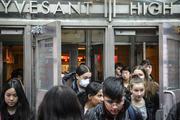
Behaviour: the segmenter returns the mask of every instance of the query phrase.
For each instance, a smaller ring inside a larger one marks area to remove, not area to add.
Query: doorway
[[[20,71],[22,74],[23,76],[23,66],[24,68],[23,61],[23,55],[24,53],[23,48],[24,50],[23,43],[23,29],[8,29],[0,28],[1,32],[0,37],[0,66],[1,85],[1,89],[7,81],[11,78],[13,72],[18,71]]]
[[[97,81],[102,82],[103,80],[103,44],[105,36],[105,31],[102,29],[84,29],[86,28],[79,29],[75,28],[73,29],[69,29],[63,28],[61,34],[62,32],[62,54],[61,58],[62,68],[62,76],[67,73],[75,71],[78,65],[82,64],[86,64],[87,65],[91,68],[92,74],[92,81]]]
[[[128,66],[132,69],[135,66],[140,64],[143,59],[148,59],[152,62],[152,66],[153,70],[152,71],[152,75],[153,79],[157,82],[159,82],[159,48],[158,41],[159,43],[158,33],[158,28],[156,27],[131,27],[124,27],[122,28],[116,28],[114,29],[115,39],[115,63],[119,62],[123,64],[124,66]]]

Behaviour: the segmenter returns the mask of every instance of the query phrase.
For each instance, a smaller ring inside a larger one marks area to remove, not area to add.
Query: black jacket
[[[129,103],[126,99],[124,106],[123,111],[119,113],[116,117],[115,119],[114,116],[108,114],[106,111],[104,107],[104,103],[100,104],[93,108],[87,111],[87,113],[85,115],[85,120],[131,120],[130,117],[128,109],[129,105]],[[139,111],[137,112],[134,110],[133,110],[135,113],[136,120],[142,120],[142,117]]]
[[[147,111],[147,120],[155,120],[155,118],[154,107],[155,107],[153,103],[149,100],[145,98],[144,97],[145,102],[145,106]]]
[[[145,104],[147,112],[147,116],[148,116],[147,120],[155,120],[155,118],[154,107],[155,107],[153,103],[149,100],[145,98],[144,97],[145,103]]]
[[[147,116],[148,116],[147,120],[155,120],[155,113],[157,109],[159,104],[158,105],[159,101],[159,96],[157,95],[158,96],[154,97],[152,101],[145,98],[144,97],[145,103],[145,104],[147,112]],[[131,93],[127,90],[129,89],[125,89],[126,95],[126,100],[127,98],[130,102],[131,100]]]
[[[76,73],[75,72],[71,72],[71,73],[66,74],[62,79],[63,84],[65,85],[65,83],[69,80],[73,80],[71,81],[73,82],[71,87],[78,95],[79,91],[77,84]]]
[[[155,116],[156,112],[159,108],[159,93],[157,92],[154,96],[149,99],[145,99],[146,105],[146,107],[148,111],[149,115],[149,119],[147,120],[155,120]]]

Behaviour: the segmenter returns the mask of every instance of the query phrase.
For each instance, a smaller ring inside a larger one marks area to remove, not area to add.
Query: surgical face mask
[[[86,86],[90,83],[90,79],[82,79],[81,81],[80,79],[80,84],[79,82],[80,86],[84,87],[88,87]]]

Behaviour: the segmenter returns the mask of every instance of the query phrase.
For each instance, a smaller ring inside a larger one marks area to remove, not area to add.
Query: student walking
[[[144,98],[145,90],[145,84],[144,80],[142,80],[139,76],[135,75],[133,75],[130,81],[130,85],[129,88],[130,86],[131,98],[131,104],[135,110],[140,110],[141,114],[143,118],[143,120],[153,120],[154,116],[153,118],[154,115],[153,114],[153,107],[148,99],[146,99]]]
[[[136,113],[135,112],[132,107],[129,107],[130,103],[127,99],[126,101],[124,88],[121,81],[115,77],[109,77],[107,78],[106,78],[103,84],[103,94],[104,102],[93,108],[87,111],[85,118],[88,120],[141,120],[142,116],[141,116],[140,112]]]
[[[81,120],[83,119],[82,115],[81,106],[79,101],[77,97],[75,92],[69,87],[65,86],[56,86],[52,88],[45,94],[45,95],[39,107],[38,112],[38,120]]]
[[[153,118],[154,116],[153,120],[155,120],[155,116],[156,112],[159,107],[159,85],[155,82],[149,79],[149,77],[144,67],[140,65],[139,65],[137,66],[136,66],[133,68],[132,75],[137,75],[142,79],[144,80],[145,84],[145,91],[144,98],[145,98],[150,101],[150,102],[153,107]]]
[[[10,79],[3,89],[1,93],[0,104],[0,119],[3,120],[33,120],[33,114],[30,113],[30,107],[21,84],[19,80],[14,79]]]
[[[84,115],[87,111],[88,110],[103,102],[103,97],[102,88],[102,84],[101,84],[97,82],[91,82],[86,88],[85,92],[83,92],[79,94],[78,93],[78,97],[84,109]]]
[[[87,65],[81,64],[81,65],[77,67],[76,72],[73,72],[66,75],[62,78],[63,83],[64,85],[67,81],[71,80],[72,81],[72,85],[71,88],[78,94],[80,92],[85,91],[85,89],[90,82],[91,81],[91,77],[92,73],[91,74],[90,69]]]

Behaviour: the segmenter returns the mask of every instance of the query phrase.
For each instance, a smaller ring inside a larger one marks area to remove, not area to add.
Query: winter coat
[[[147,120],[155,120],[154,106],[154,104],[149,100],[145,98],[144,97],[145,102],[145,106],[147,111]]]
[[[145,103],[145,104],[147,112],[147,117],[148,115],[147,120],[155,120],[154,106],[152,102],[145,98],[144,97]]]
[[[14,115],[10,115],[6,109],[5,114],[4,116],[5,120],[17,120],[16,113]],[[33,111],[31,111],[29,120],[35,120],[35,115]],[[0,120],[2,120],[3,119],[1,113],[0,114]]]
[[[68,81],[67,80],[71,79],[73,82],[72,86],[70,87],[77,93],[79,93],[79,91],[76,81],[77,83],[76,74],[75,72],[72,72],[67,74],[62,78],[63,85],[64,84]]]
[[[149,111],[151,111],[152,112],[152,118],[148,119],[148,120],[155,120],[155,114],[156,114],[156,112],[159,109],[159,92],[156,93],[154,96],[149,99],[146,100],[146,102],[148,102],[148,106],[147,107],[149,108]],[[151,110],[150,110],[151,109]]]

